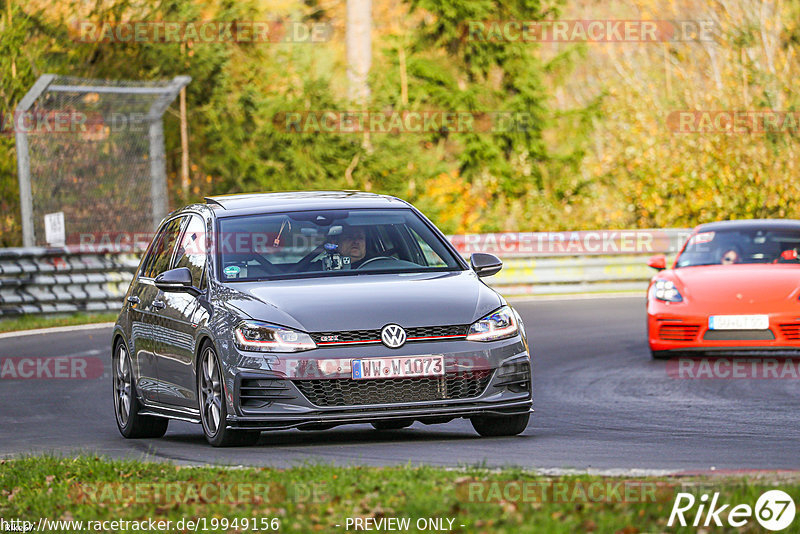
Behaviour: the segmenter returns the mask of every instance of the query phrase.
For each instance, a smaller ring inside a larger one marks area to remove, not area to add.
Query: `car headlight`
[[[667,302],[680,302],[683,300],[682,296],[671,280],[657,279],[652,287],[652,294],[655,299]]]
[[[467,340],[474,341],[493,341],[508,338],[517,334],[519,328],[517,319],[512,309],[508,306],[504,306],[471,325],[467,336]]]
[[[239,349],[251,351],[270,352],[296,352],[315,349],[316,345],[310,336],[306,333],[270,324],[252,321],[244,321],[236,327],[234,332],[235,344]]]

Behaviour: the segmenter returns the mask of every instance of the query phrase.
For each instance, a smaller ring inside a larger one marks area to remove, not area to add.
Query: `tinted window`
[[[380,272],[414,272],[460,270],[464,268],[444,242],[411,210],[358,209],[354,210],[331,210],[242,216],[220,219],[218,241],[220,264],[222,268],[221,278],[226,281],[248,280],[305,276],[326,276],[338,274],[366,274]]]
[[[185,221],[185,217],[180,217],[171,220],[166,223],[154,242],[148,254],[148,258],[143,266],[141,276],[153,278],[168,269],[172,254],[180,232],[182,222]]]
[[[198,288],[202,288],[204,270],[206,261],[206,229],[204,220],[197,216],[191,216],[188,224],[182,235],[176,254],[175,268],[184,267],[189,268],[192,273],[193,285]]]

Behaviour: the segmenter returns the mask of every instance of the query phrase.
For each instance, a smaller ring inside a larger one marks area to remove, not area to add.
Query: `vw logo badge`
[[[407,337],[405,330],[401,326],[394,324],[390,324],[383,327],[381,331],[381,339],[384,345],[390,348],[399,348],[405,344]]]

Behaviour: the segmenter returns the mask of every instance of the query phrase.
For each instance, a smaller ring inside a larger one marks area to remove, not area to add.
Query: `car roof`
[[[241,194],[206,197],[206,204],[213,209],[217,217],[224,217],[242,215],[254,213],[273,213],[322,209],[389,208],[409,207],[408,203],[397,198],[390,196],[358,191],[296,191],[288,192]]]
[[[713,222],[699,225],[696,229],[697,232],[732,230],[800,230],[800,220],[790,219],[746,219],[742,220],[734,220]]]

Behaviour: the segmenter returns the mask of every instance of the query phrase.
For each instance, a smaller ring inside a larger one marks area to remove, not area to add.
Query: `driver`
[[[360,266],[365,258],[366,254],[366,234],[364,229],[360,227],[348,226],[344,226],[342,232],[339,237],[339,253],[345,256],[349,256],[351,261],[350,266],[354,269]]]
[[[734,248],[727,249],[722,255],[720,262],[723,266],[724,265],[736,264],[741,262],[741,256],[738,251]]]

